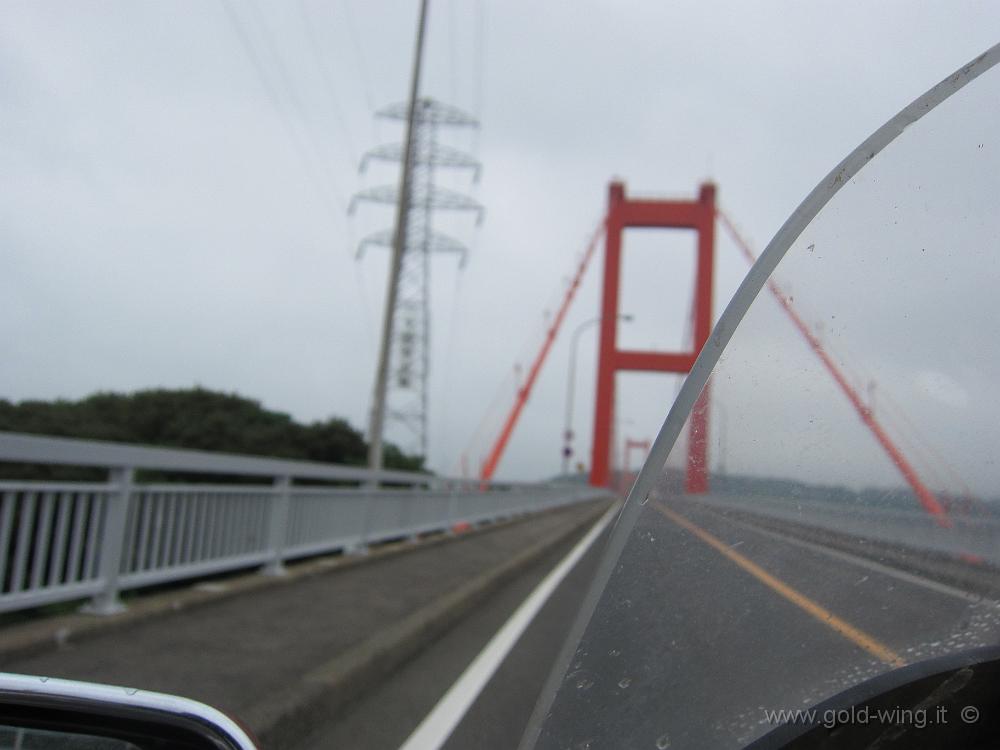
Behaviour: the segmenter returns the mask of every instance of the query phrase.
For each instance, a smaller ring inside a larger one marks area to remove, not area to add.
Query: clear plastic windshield
[[[708,413],[709,492],[687,493],[689,423],[682,430],[648,497],[631,497],[609,548],[605,584],[581,621],[527,745],[542,748],[740,748],[833,694],[899,666],[1000,641],[1000,131],[1000,72],[994,67],[904,131],[841,188],[796,239],[734,333],[701,397]],[[665,414],[669,404],[648,405]]]

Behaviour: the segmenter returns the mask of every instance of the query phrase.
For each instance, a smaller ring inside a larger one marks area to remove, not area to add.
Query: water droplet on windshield
[[[640,505],[644,506],[648,503],[650,496],[648,492],[640,501]]]
[[[670,747],[670,743],[669,736],[664,732],[656,741],[656,746],[657,750],[666,750]]]
[[[595,683],[590,674],[585,670],[579,670],[572,673],[568,676],[570,682],[574,685],[576,689],[586,691],[593,687]]]
[[[620,680],[618,684],[619,688],[625,689],[629,687],[631,683],[631,678],[625,677]]]

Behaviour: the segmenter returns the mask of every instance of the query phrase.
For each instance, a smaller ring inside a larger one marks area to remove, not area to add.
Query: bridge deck
[[[552,546],[607,505],[588,503],[538,515],[458,538],[446,544],[415,548],[403,554],[384,557],[342,572],[317,575],[248,595],[231,597],[196,608],[154,618],[40,655],[7,659],[0,666],[5,671],[80,679],[181,694],[215,705],[241,718],[254,730],[268,732],[275,717],[273,707],[319,667],[348,652],[382,630],[517,557],[528,549]]]

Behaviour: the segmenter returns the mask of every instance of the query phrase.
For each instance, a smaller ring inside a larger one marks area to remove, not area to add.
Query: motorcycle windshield
[[[1000,84],[996,47],[905,109],[826,177],[779,232],[724,314],[675,404],[612,532],[599,575],[543,695],[522,747],[553,748],[739,748],[786,722],[807,720],[800,712],[874,675],[924,660],[998,642],[1000,635],[1000,208]],[[708,443],[707,467],[697,466],[697,440]],[[703,493],[692,480],[704,468],[709,485]],[[720,218],[720,231],[738,231]],[[670,404],[650,404],[666,413]]]

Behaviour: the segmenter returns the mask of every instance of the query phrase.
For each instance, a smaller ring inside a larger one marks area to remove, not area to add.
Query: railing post
[[[115,467],[110,469],[109,482],[114,488],[108,497],[102,532],[100,538],[98,575],[103,582],[103,589],[81,608],[83,612],[103,616],[116,614],[125,610],[125,605],[119,600],[119,581],[126,521],[133,488],[134,470],[130,467]]]
[[[419,535],[413,528],[414,525],[413,520],[415,513],[419,509],[417,504],[420,500],[411,500],[406,503],[405,525],[409,527],[409,531],[407,535],[407,541],[411,543],[417,543],[419,540]],[[412,493],[420,493],[423,489],[418,483],[414,483],[408,488]],[[431,493],[429,484],[426,493]]]
[[[370,523],[371,507],[373,496],[378,490],[378,481],[368,481],[361,484],[358,488],[361,494],[362,502],[362,512],[360,538],[352,543],[344,550],[346,554],[360,556],[368,555],[369,527]]]
[[[458,491],[454,485],[448,488],[449,498],[446,523],[446,534],[450,536],[455,536],[455,526],[458,522],[456,517],[458,508]]]
[[[359,486],[363,498],[362,527],[360,539],[345,550],[350,555],[365,556],[369,554],[369,545],[371,534],[371,525],[372,507],[380,490],[381,471],[374,471],[369,469],[368,477]]]
[[[274,479],[274,498],[270,508],[268,535],[268,549],[271,554],[271,558],[261,572],[265,575],[278,576],[284,575],[286,571],[283,562],[283,554],[287,533],[290,505],[291,479],[288,475]]]

